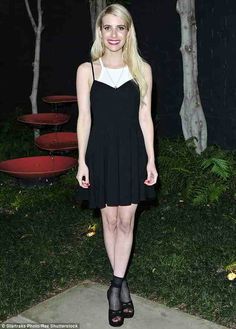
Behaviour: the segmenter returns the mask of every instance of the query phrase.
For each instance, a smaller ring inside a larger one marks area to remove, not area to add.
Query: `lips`
[[[120,41],[118,40],[108,40],[108,43],[112,45],[116,45],[120,43]]]

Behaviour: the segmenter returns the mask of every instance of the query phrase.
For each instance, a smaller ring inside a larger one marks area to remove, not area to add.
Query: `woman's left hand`
[[[154,185],[157,181],[158,175],[155,164],[154,162],[148,162],[147,165],[147,178],[144,182],[144,184],[148,185],[149,186]]]

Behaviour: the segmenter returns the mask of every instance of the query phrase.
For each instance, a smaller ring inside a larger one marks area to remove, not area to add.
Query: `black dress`
[[[89,170],[89,178],[90,184],[89,188],[83,188],[79,186],[76,195],[77,200],[88,200],[88,208],[103,208],[107,204],[108,206],[129,205],[143,200],[154,199],[156,195],[154,186],[148,186],[143,183],[147,176],[147,155],[145,147],[143,134],[139,122],[139,117],[140,93],[137,84],[132,80],[127,81],[118,88],[114,88],[102,82],[95,80],[93,66],[92,64],[93,82],[90,93],[91,113],[92,123],[85,158],[85,162]]]

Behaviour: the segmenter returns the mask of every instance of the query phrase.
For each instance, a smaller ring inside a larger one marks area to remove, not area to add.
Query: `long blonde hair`
[[[138,85],[140,90],[141,98],[142,100],[145,95],[147,91],[147,83],[145,79],[144,67],[145,63],[144,59],[140,56],[138,51],[136,35],[132,18],[128,10],[123,6],[119,4],[111,4],[101,11],[97,18],[95,28],[95,39],[91,49],[91,57],[93,61],[94,61],[103,56],[105,52],[105,48],[103,44],[102,40],[100,36],[100,31],[102,27],[102,21],[103,17],[107,14],[111,14],[116,16],[124,20],[126,26],[129,32],[127,36],[126,42],[123,48],[122,54],[124,63],[128,65],[130,71],[134,79]]]

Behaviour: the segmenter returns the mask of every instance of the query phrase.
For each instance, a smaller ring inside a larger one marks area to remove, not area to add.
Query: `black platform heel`
[[[126,302],[121,302],[122,306],[123,317],[126,318],[132,318],[134,315],[134,306],[132,300],[131,301],[124,303]]]
[[[127,296],[128,295],[130,300],[127,302],[122,302],[122,299],[121,302],[123,314],[123,317],[126,318],[132,318],[134,315],[134,306],[132,300],[130,296],[127,280],[125,278],[122,283],[122,288],[126,290],[125,292]]]
[[[117,310],[112,310],[109,306],[108,315],[109,324],[114,327],[118,327],[122,325],[123,325],[124,321],[123,310],[121,306],[121,308]],[[110,286],[107,292],[107,296],[108,302],[110,301],[111,289],[112,291],[113,287]],[[113,320],[117,317],[120,317],[120,320],[116,321]],[[115,289],[119,289],[120,288],[113,288]]]

